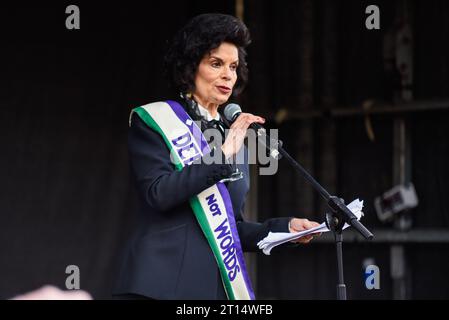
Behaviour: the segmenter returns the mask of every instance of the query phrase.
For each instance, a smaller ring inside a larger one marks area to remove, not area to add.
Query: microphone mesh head
[[[233,103],[229,103],[225,108],[223,112],[224,116],[229,122],[233,122],[234,121],[237,114],[242,112],[242,111],[241,107],[237,104]]]

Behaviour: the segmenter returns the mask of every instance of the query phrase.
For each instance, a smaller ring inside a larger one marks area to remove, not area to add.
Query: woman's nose
[[[221,75],[223,79],[230,80],[232,79],[232,71],[228,68],[223,68],[222,75]]]

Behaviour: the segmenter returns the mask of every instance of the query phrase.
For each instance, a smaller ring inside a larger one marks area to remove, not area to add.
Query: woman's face
[[[220,105],[226,102],[232,94],[232,90],[237,80],[237,69],[239,61],[238,56],[238,50],[236,46],[230,43],[224,42],[217,48],[212,50],[204,56],[199,65],[195,78],[195,90],[193,94],[198,103],[205,107],[216,106]]]

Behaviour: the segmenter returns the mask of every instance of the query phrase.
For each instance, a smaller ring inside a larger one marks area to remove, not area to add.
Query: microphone
[[[224,109],[223,113],[225,118],[228,122],[232,124],[238,117],[242,112],[242,111],[241,107],[237,104],[233,103],[229,103]],[[256,123],[251,123],[250,127],[257,131],[262,129],[264,133],[266,131],[265,130],[260,124]]]
[[[273,158],[277,160],[281,159],[281,155],[278,150],[278,147],[282,146],[282,142],[279,140],[275,140],[268,136],[264,127],[257,123],[253,123],[249,125],[254,130],[259,138],[258,141],[269,151],[269,155]],[[239,117],[242,112],[241,108],[238,104],[230,103],[224,108],[223,113],[225,119],[231,124]]]

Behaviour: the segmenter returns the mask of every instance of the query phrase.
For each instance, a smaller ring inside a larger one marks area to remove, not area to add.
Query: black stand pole
[[[343,258],[342,247],[343,240],[342,229],[344,224],[344,220],[338,218],[337,214],[328,212],[326,215],[326,223],[329,229],[333,232],[335,241],[337,257],[338,278],[337,289],[337,296],[338,300],[346,300],[346,286],[344,282]]]
[[[338,279],[337,290],[337,296],[339,300],[346,300],[346,287],[344,283],[343,262],[342,244],[343,242],[342,228],[346,222],[353,227],[365,238],[369,240],[373,239],[373,234],[367,229],[347,207],[344,203],[343,199],[331,195],[296,161],[282,148],[282,142],[273,139],[266,135],[269,141],[266,145],[272,158],[278,159],[282,156],[313,186],[326,201],[331,211],[326,214],[326,223],[329,229],[334,233],[337,256]],[[258,133],[258,135],[263,135],[262,133]]]

